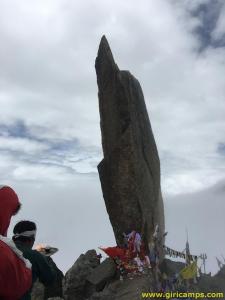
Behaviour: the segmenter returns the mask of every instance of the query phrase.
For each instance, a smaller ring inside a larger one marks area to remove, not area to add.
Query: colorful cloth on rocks
[[[132,252],[137,252],[139,253],[141,249],[141,245],[142,241],[141,236],[138,232],[134,231],[133,231],[127,235],[128,245],[128,249]]]
[[[195,261],[181,270],[180,273],[181,277],[184,279],[191,279],[196,277],[197,275],[197,260]]]
[[[124,260],[126,259],[126,249],[121,248],[117,246],[115,247],[106,247],[108,248],[99,247],[99,249],[100,249],[106,253],[109,257],[114,258],[118,257],[119,259]]]

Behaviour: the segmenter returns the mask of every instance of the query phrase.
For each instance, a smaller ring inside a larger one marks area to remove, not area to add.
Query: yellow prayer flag
[[[194,261],[193,263],[187,266],[183,269],[180,271],[180,275],[181,275],[183,279],[190,279],[195,277],[196,275],[197,277],[197,261]]]

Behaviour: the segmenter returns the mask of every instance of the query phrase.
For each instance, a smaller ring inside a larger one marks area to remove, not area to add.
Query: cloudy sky
[[[23,208],[12,224],[21,219],[32,219],[36,221],[39,229],[37,241],[49,243],[61,249],[55,256],[56,261],[65,272],[83,251],[103,245],[114,245],[114,240],[110,224],[105,209],[96,167],[102,157],[97,91],[94,63],[101,36],[105,34],[110,44],[116,61],[120,68],[130,70],[140,82],[142,86],[161,161],[162,187],[166,211],[166,224],[169,231],[167,245],[182,251],[185,243],[185,226],[189,231],[189,238],[194,254],[206,251],[209,257],[208,266],[211,271],[216,272],[215,256],[225,253],[225,239],[224,234],[225,220],[222,213],[225,209],[225,136],[225,0],[170,0],[114,1],[28,0],[0,0],[0,170],[1,182],[14,187],[23,203]]]

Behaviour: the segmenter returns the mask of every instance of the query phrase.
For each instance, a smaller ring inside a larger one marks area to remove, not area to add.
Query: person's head
[[[35,223],[31,221],[23,220],[25,221],[21,221],[16,224],[13,230],[13,240],[14,242],[18,242],[18,241],[27,245],[31,247],[32,249],[35,240],[37,227]]]
[[[0,186],[0,234],[4,236],[7,236],[7,231],[10,223],[11,217],[18,213],[19,210],[21,206],[21,203],[20,203],[17,195],[13,189],[8,186],[4,185]]]

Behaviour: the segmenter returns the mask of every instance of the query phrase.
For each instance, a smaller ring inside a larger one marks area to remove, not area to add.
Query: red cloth
[[[5,187],[0,188],[0,234],[4,236],[7,236],[7,232],[10,222],[12,216],[15,212],[19,204],[19,200],[17,195],[14,191],[14,190],[7,186],[3,186]]]
[[[115,246],[117,247],[98,248],[100,249],[106,253],[106,254],[112,258],[116,258],[117,257],[122,260],[124,259],[126,250],[122,248]]]
[[[32,275],[31,270],[25,267],[25,263],[20,259],[16,255],[4,242],[0,241],[0,300],[17,300],[21,298],[30,288],[32,283]]]
[[[21,298],[30,288],[32,283],[32,275],[31,270],[26,267],[24,261],[21,260],[7,244],[0,240],[0,300],[17,300]],[[18,198],[15,192],[9,187],[5,186],[0,188],[0,235],[6,236],[12,215],[14,214],[19,204]]]

